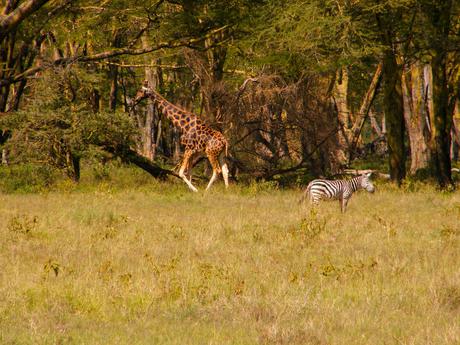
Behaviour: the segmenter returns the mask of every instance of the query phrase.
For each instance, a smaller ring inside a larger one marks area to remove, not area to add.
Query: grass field
[[[427,186],[403,191],[377,184],[378,191],[372,195],[362,192],[352,197],[346,214],[340,214],[338,203],[324,203],[317,213],[298,206],[299,190],[279,190],[255,185],[224,190],[220,184],[208,194],[191,194],[184,186],[159,183],[133,188],[112,189],[108,184],[83,191],[75,190],[34,194],[0,194],[0,344],[319,344],[460,344],[460,193],[442,194]]]

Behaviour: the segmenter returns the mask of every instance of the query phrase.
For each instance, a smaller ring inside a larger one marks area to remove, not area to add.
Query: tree
[[[453,1],[448,0],[446,1],[422,1],[422,6],[426,20],[430,51],[430,62],[432,70],[432,92],[433,110],[430,114],[431,134],[429,145],[431,156],[431,160],[430,165],[434,176],[437,180],[440,188],[444,189],[453,187],[453,183],[451,175],[451,161],[450,154],[452,122],[452,110],[449,109],[449,96],[448,55],[450,46],[453,42],[450,38],[450,33],[452,29],[452,20],[454,13]]]
[[[420,61],[416,61],[406,66],[402,74],[402,82],[404,105],[404,115],[406,127],[410,144],[411,157],[410,174],[415,175],[426,170],[429,165],[430,157],[427,143],[429,139],[430,132],[427,105],[428,98],[427,97],[429,89],[432,86],[427,82],[431,79],[428,75],[429,71],[429,66],[423,66]]]

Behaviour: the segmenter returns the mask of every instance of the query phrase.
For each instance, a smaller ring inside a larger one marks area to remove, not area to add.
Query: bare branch
[[[181,47],[191,46],[195,43],[201,42],[214,34],[226,29],[228,25],[209,31],[206,35],[201,37],[184,39],[160,43],[152,47],[135,49],[127,48],[120,48],[88,56],[82,55],[71,57],[60,58],[29,69],[18,75],[8,78],[0,80],[0,86],[15,83],[25,78],[33,75],[47,68],[52,67],[67,65],[80,62],[90,62],[104,60],[106,59],[124,55],[140,55],[164,49],[171,49]]]
[[[10,13],[8,15],[0,17],[0,39],[1,39],[18,25],[29,16],[35,12],[48,2],[50,0],[28,0],[20,5],[20,6]]]
[[[124,68],[153,68],[172,69],[180,69],[189,68],[185,65],[175,65],[155,64],[131,64],[119,63],[107,61],[100,61],[102,62],[97,62],[95,63],[106,65],[112,65]]]
[[[355,175],[360,175],[364,174],[371,173],[376,176],[380,178],[388,180],[390,179],[390,175],[388,174],[382,173],[376,170],[368,169],[363,170],[355,169],[345,169],[341,172],[344,174]]]

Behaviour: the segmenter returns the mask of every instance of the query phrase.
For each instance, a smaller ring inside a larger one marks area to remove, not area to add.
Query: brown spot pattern
[[[219,157],[227,147],[228,143],[225,137],[222,133],[211,128],[205,124],[194,114],[180,109],[173,105],[167,101],[152,88],[149,93],[149,97],[161,107],[163,112],[182,133],[181,142],[186,148],[181,168],[189,168],[189,159],[196,153],[205,152],[213,168],[213,172],[221,173],[221,168],[219,164]]]

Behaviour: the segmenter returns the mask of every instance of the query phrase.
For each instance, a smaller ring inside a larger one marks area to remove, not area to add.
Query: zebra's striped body
[[[367,173],[354,178],[350,180],[333,180],[317,179],[310,182],[305,191],[302,200],[308,197],[311,203],[317,205],[322,199],[331,200],[339,200],[342,212],[345,212],[349,200],[354,192],[360,189],[365,189],[369,192],[373,193],[375,189],[369,178],[370,178],[371,173]]]

